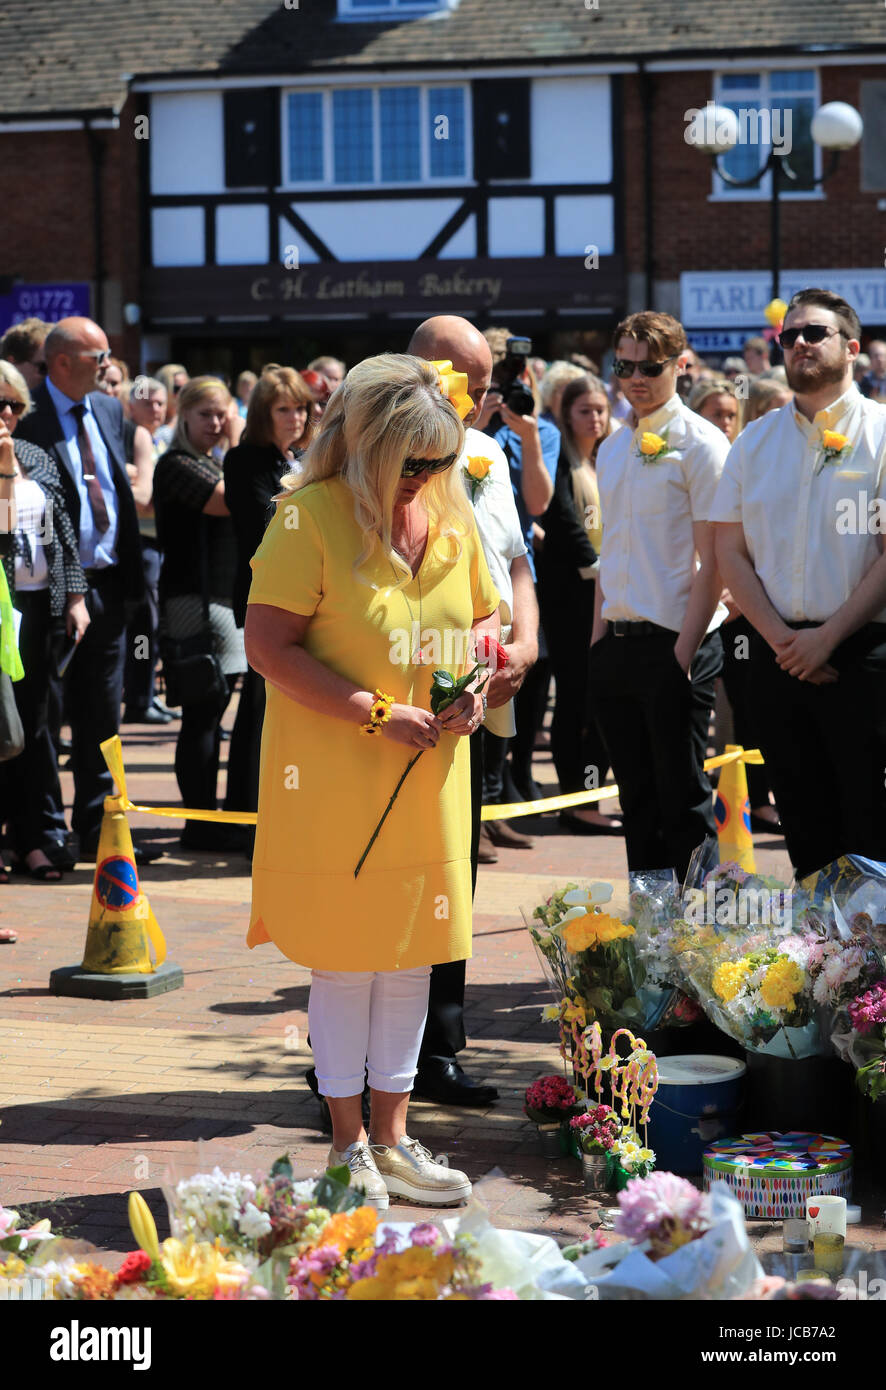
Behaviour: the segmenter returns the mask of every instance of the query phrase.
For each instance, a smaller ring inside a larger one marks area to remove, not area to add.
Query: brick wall
[[[0,152],[4,163],[6,188],[14,195],[5,197],[0,238],[0,271],[35,282],[95,281],[95,254],[92,168],[85,130],[0,134]],[[128,301],[138,302],[140,247],[138,177],[138,142],[133,138],[135,105],[131,100],[121,114],[121,129],[96,131],[105,151],[102,177],[104,261],[106,285],[106,322],[113,351],[137,366],[139,333],[121,323],[120,306]]]
[[[766,269],[770,263],[769,200],[711,202],[711,161],[684,141],[686,109],[703,107],[714,94],[711,73],[651,73],[653,96],[654,223],[653,250],[655,280],[675,280],[683,270]],[[825,201],[781,201],[781,263],[783,267],[883,268],[886,243],[886,216],[876,205],[885,195],[860,191],[860,150],[843,153],[838,171],[825,186]],[[638,77],[625,76],[625,158],[626,248],[629,271],[644,269],[643,215],[644,199],[641,95]],[[886,79],[884,67],[821,68],[821,102],[845,101],[859,109],[861,79]]]

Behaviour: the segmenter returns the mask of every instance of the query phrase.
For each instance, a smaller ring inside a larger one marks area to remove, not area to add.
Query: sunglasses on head
[[[792,349],[801,336],[807,345],[816,345],[838,332],[841,336],[846,336],[843,329],[836,329],[824,324],[811,323],[800,327],[793,327],[782,331],[778,338],[779,346],[783,349]]]
[[[676,354],[661,360],[653,362],[645,361],[636,362],[632,360],[615,358],[613,369],[615,376],[621,379],[629,379],[638,370],[643,377],[655,378],[660,376],[665,365],[670,362],[675,360],[680,354]]]
[[[457,452],[448,456],[437,459],[409,458],[404,461],[401,472],[401,478],[412,478],[426,471],[430,474],[442,473],[452,466],[458,457]]]
[[[0,398],[0,414],[8,407],[13,415],[17,417],[22,415],[25,409],[25,403],[17,399],[4,398]]]

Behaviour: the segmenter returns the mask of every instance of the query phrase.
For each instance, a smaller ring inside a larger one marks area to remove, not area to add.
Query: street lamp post
[[[739,142],[739,126],[735,113],[728,108],[708,103],[699,128],[690,142],[702,153],[710,156],[716,173],[728,186],[736,189],[759,186],[767,172],[771,172],[770,225],[771,299],[778,299],[781,263],[780,248],[780,198],[782,187],[799,178],[788,162],[788,156],[773,145],[764,163],[752,177],[738,180],[721,167],[720,157],[733,149]],[[861,116],[852,106],[841,102],[830,102],[819,108],[811,123],[812,137],[819,146],[829,152],[828,164],[822,175],[812,180],[813,186],[818,187],[825,183],[838,168],[841,151],[854,147],[862,136],[863,124]]]

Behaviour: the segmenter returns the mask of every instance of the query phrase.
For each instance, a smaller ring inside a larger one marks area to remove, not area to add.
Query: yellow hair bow
[[[467,391],[468,381],[467,375],[453,370],[452,362],[448,360],[429,363],[438,371],[441,393],[454,407],[460,419],[464,419],[473,408],[473,402]]]

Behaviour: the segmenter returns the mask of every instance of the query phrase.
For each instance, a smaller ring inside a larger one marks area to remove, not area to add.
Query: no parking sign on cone
[[[53,994],[107,999],[143,998],[183,987],[183,969],[166,961],[166,943],[147,898],[140,886],[122,795],[105,799],[85,948],[82,964],[55,969],[50,976],[50,989]]]
[[[726,745],[725,753],[742,755],[724,763],[721,768],[714,808],[721,862],[734,862],[747,872],[755,873],[756,869],[750,823],[750,813],[745,762],[762,763],[762,755],[756,750],[748,752],[739,745]]]

